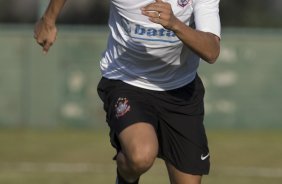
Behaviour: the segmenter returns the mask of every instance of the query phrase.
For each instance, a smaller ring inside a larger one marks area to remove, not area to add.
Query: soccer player
[[[110,14],[109,23],[110,33],[107,47],[100,62],[101,73],[103,77],[98,85],[98,93],[103,102],[106,113],[106,119],[110,128],[110,141],[117,151],[115,158],[117,165],[117,175],[116,184],[137,184],[141,175],[150,169],[156,157],[162,158],[166,164],[171,184],[200,184],[202,175],[208,174],[210,165],[208,144],[203,122],[204,116],[204,88],[200,78],[197,73],[200,58],[209,63],[215,63],[220,51],[220,35],[219,0],[110,0]],[[46,53],[56,38],[56,30],[55,21],[66,0],[51,0],[45,13],[35,26],[35,37],[37,41],[43,48]]]

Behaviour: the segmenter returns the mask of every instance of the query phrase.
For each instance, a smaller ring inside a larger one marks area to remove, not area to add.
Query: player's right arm
[[[34,37],[39,45],[41,45],[44,53],[47,53],[49,49],[52,45],[56,39],[57,32],[56,23],[57,18],[61,11],[66,1],[67,0],[50,0],[49,4],[45,12],[40,20],[38,20],[35,26],[34,31]]]

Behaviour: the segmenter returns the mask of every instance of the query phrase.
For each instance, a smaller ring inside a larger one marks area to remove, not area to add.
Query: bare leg
[[[157,156],[158,150],[158,142],[154,127],[147,123],[140,122],[132,125],[128,127],[121,132],[119,136],[119,142],[120,140],[122,150],[118,153],[117,158],[117,165],[119,173],[126,181],[131,182],[135,181],[152,166],[154,161]]]
[[[181,172],[182,171],[177,170],[174,166],[169,163],[166,162],[166,164],[169,176],[171,183],[172,184],[201,184],[201,180],[202,176],[200,175],[193,175]]]

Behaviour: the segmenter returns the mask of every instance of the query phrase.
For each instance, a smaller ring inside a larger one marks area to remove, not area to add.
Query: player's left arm
[[[50,47],[52,46],[56,39],[57,32],[56,21],[64,5],[67,0],[49,0],[49,3],[47,8],[46,9],[44,14],[41,19],[39,19],[35,25],[34,30],[34,37],[39,45],[41,45],[44,53],[47,53]]]
[[[175,32],[179,39],[188,47],[201,57],[201,58],[209,63],[214,63],[218,57],[220,52],[220,38],[216,35],[208,31],[202,31],[192,28],[188,26],[182,22],[175,16],[173,12],[170,4],[162,1],[163,0],[156,0],[155,2],[148,5],[142,9],[142,13],[147,16],[148,16],[151,21],[155,23],[161,24],[164,28],[169,29]],[[199,18],[201,15],[201,8],[205,9],[210,7],[208,6],[203,6],[199,3],[208,1],[217,2],[214,0],[198,0],[197,12],[199,15],[195,14],[195,21],[201,21],[197,19],[197,15]],[[214,4],[208,3],[212,6],[217,6],[218,8],[218,3]],[[208,13],[204,12],[204,16],[209,17]],[[201,17],[202,21],[203,17]]]

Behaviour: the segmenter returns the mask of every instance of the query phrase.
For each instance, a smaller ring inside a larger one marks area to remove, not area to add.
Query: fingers
[[[43,46],[43,53],[46,54],[48,53],[49,49],[52,45],[54,43],[48,42],[46,42]]]
[[[161,15],[166,15],[170,14],[172,10],[171,9],[171,5],[168,3],[164,2],[161,0],[156,0],[156,2],[148,4],[148,5],[142,8],[141,7],[142,14],[147,16],[151,18],[161,18]]]
[[[54,41],[50,41],[46,39],[42,40],[38,39],[38,37],[36,36],[34,36],[37,42],[42,48],[44,54],[47,54],[51,46],[53,45]]]
[[[161,0],[156,0],[156,2],[149,4],[143,8],[140,10],[142,10],[142,14],[149,17],[149,20],[155,23],[163,25],[168,20],[171,13],[171,7],[169,3],[166,3]]]
[[[142,14],[148,17],[151,22],[162,25],[164,28],[168,29],[172,29],[172,28],[177,20],[177,19],[174,14],[170,3],[167,2],[162,0],[155,0],[155,2],[149,4],[142,8],[141,7]]]
[[[169,9],[169,5],[168,7],[167,3],[159,2],[155,2],[157,3],[152,3],[148,5],[141,9],[143,11],[153,11],[162,12],[170,10]]]
[[[33,36],[36,41],[42,48],[44,54],[47,54],[51,46],[52,46],[56,39],[57,34],[57,30],[55,25],[50,25],[43,21],[45,20],[42,19],[40,20],[39,20],[35,26],[34,31],[34,36]]]
[[[163,24],[165,20],[166,19],[164,19],[166,15],[163,13],[155,11],[150,11],[152,12],[143,12],[142,11],[143,15],[148,16],[150,21],[158,24]]]
[[[150,18],[160,18],[161,16],[161,12],[155,11],[142,11],[142,14],[149,17]]]
[[[44,54],[47,54],[50,48],[53,44],[54,41],[49,41],[48,39],[44,39],[43,41],[43,39],[39,39],[38,36],[34,35],[34,37],[39,45],[43,48],[43,50],[42,48]]]

